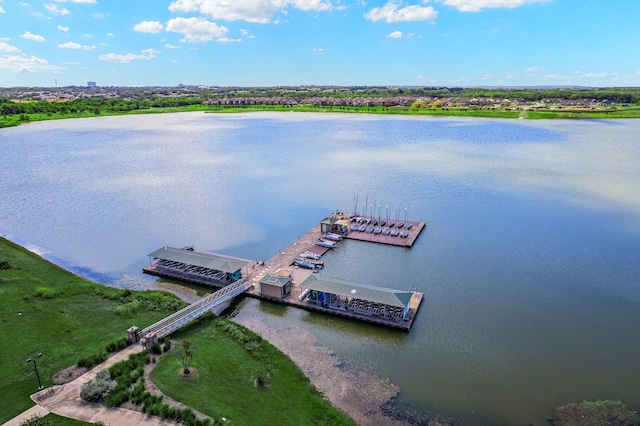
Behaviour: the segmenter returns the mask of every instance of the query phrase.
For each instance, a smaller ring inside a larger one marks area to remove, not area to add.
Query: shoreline
[[[290,358],[311,382],[321,395],[361,426],[405,426],[412,422],[392,418],[386,415],[384,408],[392,404],[401,389],[387,379],[381,378],[362,370],[353,370],[343,367],[341,362],[329,348],[318,345],[316,336],[299,328],[287,330],[277,330],[270,327],[260,319],[249,315],[243,316],[241,310],[228,319],[249,329],[262,337]],[[59,259],[54,256],[47,258],[38,250],[33,250],[4,234],[0,237],[33,253],[44,260],[80,278],[95,284],[113,288],[111,285],[91,279],[60,264]],[[149,289],[153,291],[165,291],[188,303],[193,303],[193,298],[176,291]]]
[[[640,108],[633,107],[597,109],[559,108],[525,108],[519,109],[485,108],[415,108],[402,106],[394,107],[325,106],[301,105],[225,105],[221,106],[201,105],[193,105],[186,107],[158,107],[154,109],[138,110],[131,112],[107,111],[96,114],[92,113],[70,114],[61,115],[27,114],[26,119],[11,117],[0,118],[0,129],[20,126],[26,124],[44,121],[54,121],[68,119],[95,118],[101,117],[192,112],[199,112],[215,114],[228,114],[258,112],[293,113],[334,113],[374,115],[386,115],[418,117],[453,117],[476,118],[493,118],[511,120],[551,120],[564,119],[587,120],[636,119],[640,118]]]

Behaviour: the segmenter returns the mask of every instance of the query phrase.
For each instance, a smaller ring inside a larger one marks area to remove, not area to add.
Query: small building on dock
[[[346,235],[349,230],[349,222],[348,215],[343,213],[337,212],[324,219],[320,222],[321,232],[322,234],[335,233],[341,235]]]
[[[336,278],[331,278],[312,274],[298,286],[303,289],[310,290],[306,294],[307,303],[311,303],[324,307],[376,318],[399,321],[408,319],[411,305],[410,301],[414,293],[410,291],[405,291],[357,283]]]
[[[287,296],[291,291],[293,284],[293,280],[292,275],[285,276],[268,273],[258,282],[258,291],[260,295],[262,295],[281,299]]]
[[[186,248],[175,248],[166,246],[149,254],[152,263],[147,267],[143,268],[143,272],[153,275],[178,279],[200,284],[209,285],[216,287],[223,287],[242,278],[244,270],[252,261],[223,255],[196,251]]]

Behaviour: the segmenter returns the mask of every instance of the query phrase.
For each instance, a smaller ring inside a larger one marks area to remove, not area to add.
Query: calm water
[[[557,404],[602,398],[619,399],[636,409],[640,404],[640,121],[530,121],[280,113],[221,115],[186,113],[131,117],[112,117],[40,123],[0,131],[0,233],[75,271],[110,285],[134,288],[163,287],[139,271],[148,261],[146,254],[164,245],[187,246],[250,258],[269,258],[335,209],[353,211],[355,193],[360,211],[366,198],[382,212],[427,222],[427,227],[411,250],[348,241],[327,255],[323,274],[400,289],[416,288],[426,295],[412,332],[407,334],[246,299],[239,315],[261,315],[272,327],[308,329],[347,364],[387,377],[401,387],[399,406],[420,413],[436,413],[466,424],[545,424]]]

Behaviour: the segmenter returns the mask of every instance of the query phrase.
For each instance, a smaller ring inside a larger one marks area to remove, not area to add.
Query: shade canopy
[[[404,291],[364,284],[356,283],[340,279],[321,276],[313,274],[300,284],[300,287],[331,294],[363,300],[395,307],[404,308],[409,305],[413,293],[409,291]]]

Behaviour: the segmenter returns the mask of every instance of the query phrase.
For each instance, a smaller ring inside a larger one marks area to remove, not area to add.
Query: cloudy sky
[[[101,86],[129,86],[193,84],[224,86],[325,85],[489,86],[579,85],[584,86],[640,86],[640,0],[208,0],[0,0],[0,86],[71,86],[94,81]]]

